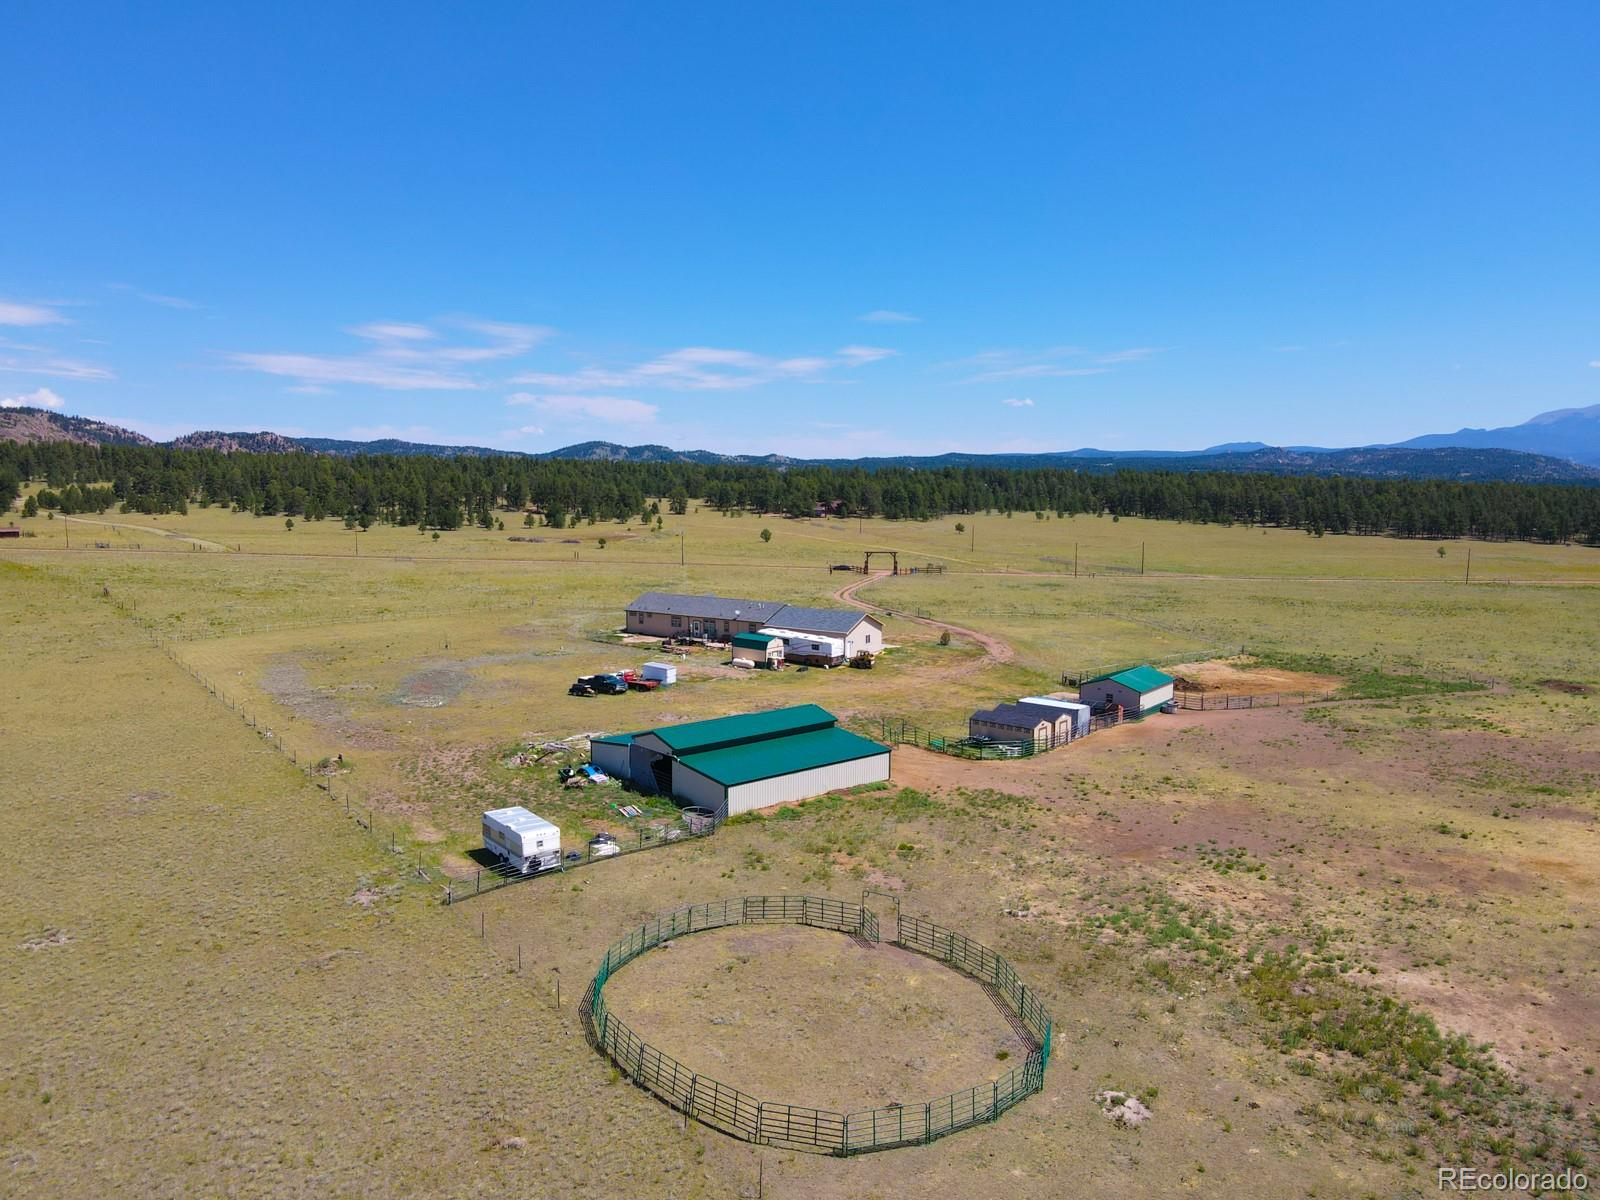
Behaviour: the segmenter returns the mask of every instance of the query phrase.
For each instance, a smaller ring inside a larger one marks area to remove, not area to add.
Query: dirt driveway
[[[892,615],[929,627],[949,632],[971,640],[983,648],[987,657],[997,662],[1008,663],[1014,661],[1016,656],[1014,649],[1001,639],[963,626],[905,613],[893,614],[892,610],[857,597],[855,593],[862,587],[888,576],[888,572],[876,572],[871,575],[855,581],[836,591],[833,596],[840,601],[870,612]]]

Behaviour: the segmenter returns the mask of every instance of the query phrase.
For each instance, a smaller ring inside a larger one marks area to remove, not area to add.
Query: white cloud
[[[586,421],[603,421],[624,424],[648,424],[654,422],[660,409],[655,405],[628,398],[604,395],[576,395],[570,394],[542,395],[523,392],[513,394],[507,398],[507,404],[530,406],[550,420],[568,424]],[[533,427],[526,427],[525,431],[543,432]]]
[[[349,384],[368,385],[390,390],[471,390],[481,386],[466,376],[439,369],[406,366],[371,357],[280,353],[232,353],[224,356],[227,361],[240,368],[296,379],[305,384]]]
[[[1137,347],[1128,349],[1096,355],[1093,361],[1104,364],[1112,364],[1139,361],[1159,353],[1161,348],[1157,347]]]
[[[0,372],[39,375],[58,378],[89,381],[108,380],[116,378],[111,371],[98,365],[68,358],[57,357],[46,350],[21,356],[0,356]],[[25,347],[30,352],[37,348]]]
[[[889,348],[858,345],[852,345],[841,348],[837,355],[850,366],[863,365],[895,356],[900,352]]]
[[[352,335],[382,343],[400,343],[431,340],[438,335],[425,325],[395,322],[372,322],[346,330]]]
[[[145,302],[169,308],[183,310],[193,310],[202,307],[198,303],[181,297],[146,291],[126,283],[112,283],[105,285],[111,289],[127,293]]]
[[[370,345],[360,353],[339,355],[283,352],[230,352],[222,357],[235,367],[298,380],[303,387],[348,384],[372,386],[388,390],[476,390],[485,384],[465,370],[465,366],[523,356],[554,332],[546,327],[460,317],[439,321],[444,329],[416,322],[377,321],[349,328],[346,332]],[[446,331],[469,334],[469,339],[447,340]]]
[[[68,318],[49,305],[0,300],[0,325],[23,326],[39,326],[68,323]]]
[[[837,368],[856,367],[894,355],[896,351],[878,347],[844,346],[832,356],[803,356],[776,358],[738,349],[696,346],[675,350],[639,364],[620,368],[586,368],[569,373],[531,372],[513,377],[512,382],[560,391],[583,391],[643,388],[688,391],[736,390],[781,381],[805,381]]]
[[[1090,376],[1108,373],[1117,365],[1137,361],[1159,352],[1158,348],[1143,347],[1117,351],[1096,353],[1080,347],[1063,345],[1036,350],[1000,349],[985,351],[965,359],[943,365],[975,372],[958,381],[965,383],[997,382],[1015,380]]]
[[[865,322],[890,324],[909,323],[916,323],[921,321],[920,317],[910,314],[893,310],[879,309],[861,315],[858,319]]]
[[[1034,407],[1034,401],[1030,398],[1005,398],[1000,402],[1005,405],[1016,408],[1023,408]]]
[[[49,388],[41,387],[30,393],[0,398],[0,408],[9,408],[32,407],[56,410],[62,409],[65,405],[65,400]]]

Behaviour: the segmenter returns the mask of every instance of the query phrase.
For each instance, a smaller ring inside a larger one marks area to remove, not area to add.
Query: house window
[[[681,627],[681,618],[674,615],[671,619],[671,626],[675,628]]]

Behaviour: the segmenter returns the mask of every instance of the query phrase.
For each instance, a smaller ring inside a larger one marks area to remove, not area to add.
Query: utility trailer
[[[482,821],[484,847],[512,868],[526,874],[558,867],[561,862],[560,830],[557,826],[520,806],[483,812]]]

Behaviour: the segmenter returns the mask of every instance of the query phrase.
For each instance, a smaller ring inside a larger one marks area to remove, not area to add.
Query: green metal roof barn
[[[815,704],[704,720],[591,740],[591,751],[597,766],[643,790],[665,795],[727,816],[889,778],[891,748],[837,727],[837,717]]]

